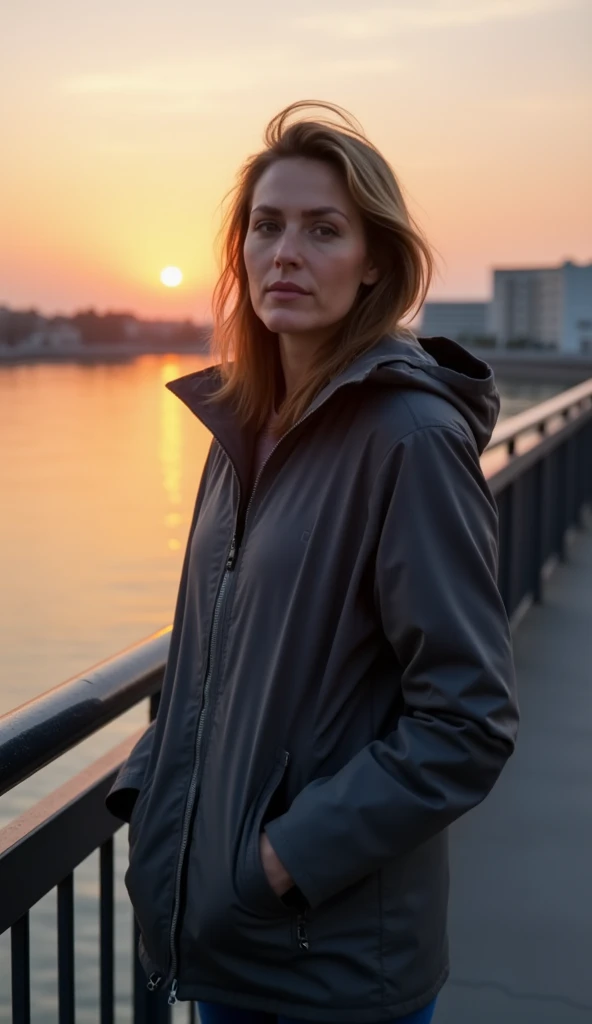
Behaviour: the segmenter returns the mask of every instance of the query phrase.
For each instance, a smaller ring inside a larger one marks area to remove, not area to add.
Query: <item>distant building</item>
[[[123,331],[125,339],[128,341],[134,342],[138,340],[142,331],[142,326],[136,318],[130,315],[124,318],[123,325]]]
[[[488,328],[488,332],[494,335],[499,346],[506,346],[523,342],[561,350],[567,353],[592,352],[592,263],[580,266],[569,261],[557,267],[525,269],[494,269],[493,297]]]
[[[414,322],[414,328],[419,334],[427,337],[440,336],[448,337],[461,343],[469,342],[477,338],[481,338],[487,333],[489,302],[467,302],[447,301],[431,302],[424,302],[421,313],[421,319],[418,327]]]
[[[78,349],[81,345],[81,338],[79,330],[68,322],[66,318],[59,317],[51,321],[47,321],[38,329],[29,334],[29,336],[20,343],[19,350],[31,352],[38,351],[47,351],[60,352]]]

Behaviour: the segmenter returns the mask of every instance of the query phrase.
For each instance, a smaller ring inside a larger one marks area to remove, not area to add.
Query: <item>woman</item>
[[[170,1000],[196,1000],[206,1024],[262,1024],[268,1017],[322,1022],[429,1021],[448,972],[446,921],[448,888],[447,825],[485,798],[513,749],[518,725],[509,625],[497,586],[497,514],[479,460],[498,416],[499,399],[489,367],[447,338],[417,339],[401,320],[425,298],[432,267],[429,248],[413,224],[390,166],[340,109],[319,103],[345,122],[290,117],[307,104],[293,104],[270,122],[265,148],[244,166],[224,228],[224,267],[215,294],[215,332],[222,363],[166,385],[211,429],[213,439],[199,488],[188,540],[158,716],[122,769],[107,801],[112,812],[130,822],[130,865],[125,879],[141,930],[140,955],[152,988],[168,987]]]

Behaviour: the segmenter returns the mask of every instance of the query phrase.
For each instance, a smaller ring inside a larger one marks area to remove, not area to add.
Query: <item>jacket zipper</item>
[[[251,490],[251,494],[246,508],[243,533],[243,540],[246,532],[248,515],[252,504],[255,491],[263,471],[269,460],[281,443],[289,436],[291,432],[303,423],[312,413],[308,413],[290,427],[286,433],[282,435],[268,454],[258,473]]]
[[[309,941],[306,926],[306,911],[302,911],[297,918],[297,940],[299,948],[304,951],[309,951]]]
[[[209,650],[209,665],[204,686],[202,706],[200,712],[195,743],[195,752],[193,768],[188,791],[186,807],[183,822],[181,841],[177,864],[173,909],[169,941],[171,957],[171,964],[168,973],[172,978],[168,1002],[172,1007],[177,1001],[178,981],[176,977],[178,965],[178,956],[176,944],[176,934],[180,911],[181,882],[185,856],[189,840],[190,822],[194,807],[197,790],[197,782],[201,760],[201,744],[210,698],[213,669],[213,656],[216,649],[216,643],[220,620],[220,613],[230,576],[235,564],[237,547],[236,540],[236,523],[225,565],[225,569],[218,593],[213,616]],[[233,467],[233,471],[238,482],[238,477]]]
[[[209,651],[210,662],[204,686],[203,700],[199,718],[195,746],[194,764],[189,787],[177,865],[173,909],[169,938],[171,961],[168,976],[172,978],[168,1002],[171,1007],[177,1003],[178,980],[176,976],[178,965],[178,955],[176,945],[176,932],[179,918],[182,872],[189,839],[189,825],[195,801],[200,762],[201,744],[209,702],[213,669],[212,655],[214,651],[220,616],[220,610],[230,575],[236,565],[237,551],[237,532],[236,523],[214,611]],[[247,520],[257,485],[264,469],[270,458],[285,438],[313,413],[307,413],[290,428],[277,442],[269,453],[254,482],[246,509],[242,537],[243,542],[246,532]],[[305,916],[300,914],[297,924],[298,943],[301,949],[308,949],[308,939],[305,927]],[[160,983],[160,976],[151,975],[147,986],[152,992]],[[239,488],[239,509],[240,507],[240,481],[229,457],[226,452]]]

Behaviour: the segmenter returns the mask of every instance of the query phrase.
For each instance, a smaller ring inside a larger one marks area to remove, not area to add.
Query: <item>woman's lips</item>
[[[267,291],[290,292],[294,292],[300,294],[309,294],[308,291],[298,284],[289,280],[281,280],[277,279],[268,287]]]
[[[303,292],[292,289],[288,290],[282,289],[270,289],[268,293],[277,298],[284,300],[298,298],[307,297],[310,293]]]

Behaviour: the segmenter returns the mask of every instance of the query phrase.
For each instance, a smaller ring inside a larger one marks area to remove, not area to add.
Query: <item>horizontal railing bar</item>
[[[170,640],[171,626],[100,663],[81,675],[65,682],[0,717],[0,796],[144,699],[160,689]]]
[[[507,444],[521,434],[538,429],[540,425],[556,416],[564,414],[566,410],[576,406],[586,399],[592,397],[592,378],[524,411],[501,421],[494,429],[491,441],[485,451],[490,451],[503,444]]]
[[[501,467],[490,473],[486,473],[488,484],[494,496],[498,496],[511,483],[521,476],[537,462],[549,457],[552,451],[564,444],[568,438],[578,433],[582,427],[583,420],[579,417],[570,420],[557,432],[546,436],[542,436],[535,446],[522,453],[511,458]],[[586,414],[586,421],[592,418],[592,410]]]
[[[145,730],[139,730],[111,750],[23,814],[0,830],[0,874],[2,878],[2,897],[0,901],[0,934],[20,918],[39,900],[116,832],[123,823],[107,811],[104,801],[119,768]]]

